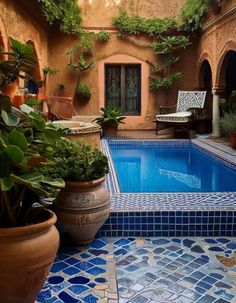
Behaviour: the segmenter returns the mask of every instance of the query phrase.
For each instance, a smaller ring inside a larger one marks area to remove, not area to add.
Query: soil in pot
[[[34,303],[37,295],[43,286],[52,264],[55,258],[59,245],[59,234],[54,225],[56,221],[56,215],[50,211],[46,211],[49,213],[47,220],[41,223],[21,227],[7,228],[0,228],[0,303]]]

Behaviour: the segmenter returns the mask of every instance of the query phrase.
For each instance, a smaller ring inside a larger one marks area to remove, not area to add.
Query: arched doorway
[[[236,66],[236,52],[232,50],[229,50],[224,57],[221,67],[220,71],[219,86],[224,88],[224,98],[226,99],[226,103],[228,101],[230,96],[232,92],[236,90],[236,72],[235,74]]]
[[[212,72],[211,67],[208,60],[204,59],[201,64],[200,68],[199,77],[199,86],[201,90],[203,90],[207,91],[207,94],[204,109],[201,114],[199,118],[196,122],[196,129],[198,133],[204,133],[209,132],[211,131],[212,111],[212,101],[213,97],[212,92]]]
[[[205,110],[208,117],[211,118],[212,114],[212,72],[210,64],[209,64],[208,60],[205,59],[202,63],[201,65],[200,72],[200,77],[199,81],[201,89],[207,91],[207,96],[205,106]]]
[[[34,42],[30,40],[25,43],[29,45],[34,49],[36,60],[35,69],[31,72],[30,77],[32,78],[25,80],[22,86],[27,89],[28,94],[31,94],[38,95],[40,84],[39,86],[39,82],[41,82],[41,76],[39,62],[37,54],[34,43]]]

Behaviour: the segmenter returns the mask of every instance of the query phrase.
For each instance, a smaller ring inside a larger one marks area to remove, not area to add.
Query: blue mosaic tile
[[[69,279],[68,282],[70,282],[72,284],[88,284],[89,281],[90,283],[90,279],[86,277],[82,276],[76,276],[76,277]]]
[[[81,261],[83,262],[79,262],[78,264],[75,264],[75,268],[76,267],[82,271],[84,271],[92,267],[94,265],[90,263],[85,261]]]
[[[64,278],[60,276],[51,276],[50,278],[49,276],[48,282],[51,284],[58,284],[63,282],[64,280]]]
[[[80,270],[74,267],[70,266],[71,267],[67,267],[67,268],[63,270],[64,273],[70,275],[71,276],[76,274],[80,272]]]
[[[86,303],[96,303],[97,302],[99,298],[93,295],[94,294],[90,294],[86,296],[81,299]]]
[[[102,268],[98,267],[95,267],[91,268],[85,271],[88,273],[94,276],[96,276],[100,274],[105,272],[106,271]]]
[[[88,289],[88,287],[83,285],[72,285],[74,286],[70,286],[68,289],[74,293],[74,294],[79,295],[84,292]]]
[[[51,269],[51,272],[56,273],[64,269],[68,266],[66,263],[62,262],[57,262],[55,263],[54,263]]]
[[[65,291],[61,291],[63,292],[59,293],[59,295],[58,295],[61,300],[65,303],[81,303],[83,302],[79,300],[74,298],[66,292]]]

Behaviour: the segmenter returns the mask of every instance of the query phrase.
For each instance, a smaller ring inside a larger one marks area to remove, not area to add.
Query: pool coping
[[[129,211],[136,212],[179,211],[236,211],[236,192],[211,192],[197,193],[193,192],[187,193],[136,193],[121,193],[114,166],[110,154],[108,142],[109,140],[121,142],[125,143],[130,142],[136,142],[144,144],[165,145],[175,144],[176,145],[187,145],[191,144],[223,162],[231,167],[236,167],[236,151],[230,149],[211,140],[207,139],[181,140],[134,140],[112,139],[103,139],[101,142],[102,149],[108,158],[110,171],[106,179],[105,186],[111,194],[111,212],[125,212]]]

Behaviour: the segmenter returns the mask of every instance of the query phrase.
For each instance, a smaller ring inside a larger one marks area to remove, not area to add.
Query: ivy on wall
[[[57,21],[59,21],[60,25],[60,30],[65,33],[72,34],[77,34],[77,35],[81,33],[81,25],[82,21],[81,14],[81,10],[79,6],[78,5],[76,0],[39,0],[37,1],[41,4],[42,12],[46,19],[51,25],[55,23]]]
[[[113,18],[113,24],[117,26],[119,31],[118,35],[124,38],[135,35],[146,35],[152,38],[153,42],[147,45],[153,49],[154,53],[160,56],[162,63],[159,67],[149,62],[151,66],[150,85],[151,89],[167,88],[171,86],[174,81],[182,76],[182,72],[178,72],[171,74],[170,71],[171,66],[179,60],[179,57],[173,56],[176,49],[185,49],[190,43],[189,38],[181,34],[178,28],[178,24],[177,20],[170,18],[161,19],[157,18],[146,19],[139,16],[128,16],[126,12],[122,11],[118,17]],[[140,42],[138,42],[139,46]]]

